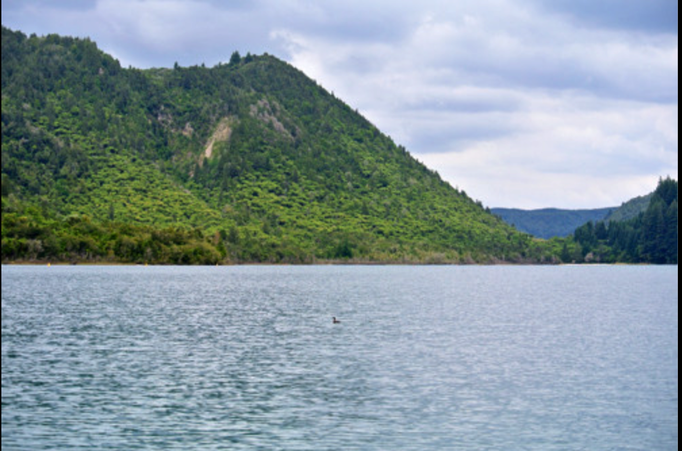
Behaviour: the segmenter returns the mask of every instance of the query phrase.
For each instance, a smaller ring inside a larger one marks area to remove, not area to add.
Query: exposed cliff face
[[[215,143],[229,141],[232,131],[236,119],[227,117],[220,120],[217,124],[215,130],[209,139],[203,153],[203,158],[200,160],[202,163],[204,158],[210,159],[213,153],[213,148]]]

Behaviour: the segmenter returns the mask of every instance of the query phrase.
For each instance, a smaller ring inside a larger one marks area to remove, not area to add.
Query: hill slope
[[[507,223],[515,227],[519,230],[537,237],[547,239],[554,237],[565,237],[571,234],[580,226],[590,221],[598,221],[603,219],[612,212],[615,208],[572,210],[550,208],[533,210],[528,210],[505,208],[494,208],[490,211],[500,217]]]
[[[636,197],[625,202],[619,207],[610,212],[604,219],[607,221],[625,221],[636,218],[641,213],[646,212],[654,193],[653,192],[646,195]]]
[[[636,198],[624,204],[626,211],[637,211],[632,205],[639,206],[646,204],[646,208],[633,217],[621,221],[610,218],[595,223],[590,222],[578,228],[572,237],[577,246],[572,252],[574,260],[581,261],[649,263],[662,264],[678,264],[678,182],[668,177],[660,180],[654,192],[646,196]]]
[[[518,232],[442,180],[345,104],[290,65],[271,56],[233,55],[229,63],[215,66],[148,70],[126,69],[90,41],[57,36],[29,37],[2,27],[2,129],[3,259],[55,259],[178,262],[232,262],[265,261],[308,262],[322,260],[449,262],[505,260],[514,261],[548,259],[527,235]],[[165,232],[176,238],[159,239]]]

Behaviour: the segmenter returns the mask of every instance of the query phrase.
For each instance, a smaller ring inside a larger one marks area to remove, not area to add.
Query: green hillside
[[[2,27],[2,261],[36,260],[153,262],[161,263],[306,262],[324,261],[437,262],[552,261],[547,246],[512,228],[413,158],[359,114],[290,65],[271,56],[233,55],[228,62],[209,68],[201,66],[141,70],[123,67],[89,40],[55,36],[31,37]]]
[[[607,221],[625,221],[636,218],[640,214],[646,211],[653,195],[653,192],[646,195],[636,197],[625,202],[619,207],[610,212],[604,219]]]
[[[540,238],[548,239],[554,237],[565,237],[571,234],[580,226],[590,221],[598,221],[603,219],[612,212],[614,208],[571,210],[550,208],[531,210],[527,210],[507,208],[494,208],[490,211],[500,217],[506,222],[521,231]]]
[[[642,198],[646,199],[646,208],[635,216],[621,221],[610,218],[595,223],[589,222],[576,230],[572,238],[574,248],[570,252],[576,261],[597,262],[620,262],[666,264],[678,264],[678,182],[669,178],[660,180],[656,190],[649,195],[637,198],[624,204],[629,211],[633,211],[632,205],[642,205]],[[564,262],[569,260],[564,256]]]

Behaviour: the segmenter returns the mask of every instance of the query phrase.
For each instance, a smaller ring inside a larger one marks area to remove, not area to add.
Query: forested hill
[[[209,68],[201,66],[141,70],[123,67],[89,40],[56,36],[28,36],[2,27],[2,261],[32,260],[111,261],[163,263],[308,262],[324,260],[444,262],[537,261],[550,259],[527,234],[521,234],[444,181],[351,108],[291,66],[271,56],[232,55],[228,62]]]
[[[519,230],[537,237],[547,239],[554,237],[565,237],[573,233],[575,229],[590,221],[598,221],[602,220],[613,212],[615,208],[572,210],[550,208],[531,210],[527,210],[508,208],[493,208],[491,211],[502,218],[507,223],[514,226]]]
[[[653,192],[646,195],[636,197],[625,202],[619,207],[610,212],[604,219],[607,221],[627,221],[635,218],[640,214],[646,212],[654,193]]]
[[[575,260],[580,261],[649,263],[662,264],[678,264],[678,182],[668,177],[660,180],[656,190],[649,195],[637,198],[632,202],[625,203],[627,213],[621,213],[625,220],[617,220],[610,217],[603,221],[589,222],[576,230],[572,238],[577,248],[573,252]],[[644,210],[633,216],[632,212],[637,210],[642,205],[647,205]],[[567,261],[571,258],[564,254],[561,259]]]

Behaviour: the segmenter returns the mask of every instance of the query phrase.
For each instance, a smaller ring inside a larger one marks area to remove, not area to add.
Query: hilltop
[[[103,261],[173,263],[305,262],[328,261],[381,262],[431,262],[554,261],[553,254],[527,234],[520,233],[424,166],[357,112],[294,67],[270,55],[232,54],[230,60],[210,68],[199,66],[147,69],[122,68],[117,60],[98,49],[93,41],[53,35],[31,36],[2,27],[2,261],[30,260]]]

